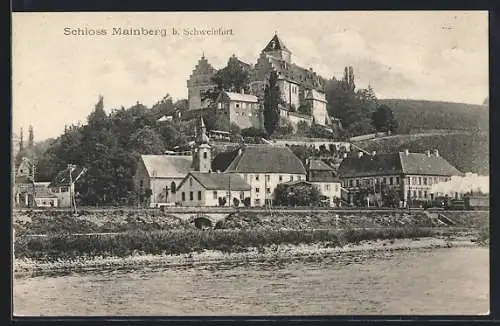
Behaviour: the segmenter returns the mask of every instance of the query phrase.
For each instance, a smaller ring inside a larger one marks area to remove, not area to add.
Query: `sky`
[[[306,68],[311,67],[325,78],[342,78],[344,66],[354,66],[356,87],[363,88],[371,85],[379,98],[404,98],[481,104],[488,95],[488,15],[486,11],[424,11],[406,12],[385,11],[345,12],[257,12],[107,13],[12,13],[12,88],[13,92],[12,131],[17,134],[22,126],[26,136],[29,124],[33,126],[36,141],[59,136],[67,125],[85,122],[101,94],[104,98],[104,105],[107,112],[122,106],[127,108],[138,102],[151,106],[169,93],[174,99],[187,98],[187,80],[202,53],[215,68],[222,68],[233,53],[245,62],[254,64],[263,49],[276,32],[291,52],[293,62]],[[165,30],[166,35],[113,35],[113,28],[141,28]],[[183,30],[219,29],[232,31],[232,35],[208,35],[200,36],[184,35]],[[107,30],[107,35],[71,35],[79,30]],[[174,27],[180,34],[171,35]]]

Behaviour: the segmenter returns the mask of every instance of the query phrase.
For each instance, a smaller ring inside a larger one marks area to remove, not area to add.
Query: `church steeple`
[[[209,144],[209,139],[206,133],[206,129],[204,121],[202,116],[200,116],[199,130],[196,133],[196,142],[195,147],[193,151],[193,167],[195,171],[205,172],[209,172],[211,168],[211,148]]]

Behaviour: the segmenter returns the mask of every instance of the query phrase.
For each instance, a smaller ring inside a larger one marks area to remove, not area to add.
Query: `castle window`
[[[258,187],[256,187],[255,190],[256,193],[259,193],[260,192],[260,188]]]
[[[193,191],[190,191],[190,199],[192,202],[193,198],[194,200]]]
[[[259,181],[259,175],[256,175],[255,178],[256,181]]]
[[[207,159],[207,152],[203,152],[203,158],[206,159]]]
[[[240,107],[239,103],[236,103],[236,108],[239,108]]]
[[[202,198],[202,192],[200,191],[198,191],[198,200],[201,200]]]
[[[191,177],[189,180],[189,186],[192,187],[193,185],[193,181]]]
[[[213,199],[216,200],[217,200],[218,195],[217,191],[213,191]]]
[[[181,196],[182,194],[182,201],[185,201],[185,192],[182,192]]]
[[[173,195],[176,191],[176,186],[175,182],[172,182],[170,188],[172,194],[173,192]]]
[[[240,191],[240,200],[244,200],[244,192],[242,191]]]
[[[281,174],[279,177],[279,181],[282,182],[283,181],[283,177]]]

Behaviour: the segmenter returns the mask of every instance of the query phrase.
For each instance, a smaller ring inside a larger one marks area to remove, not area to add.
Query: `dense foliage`
[[[279,104],[281,104],[281,96],[280,89],[278,83],[278,75],[274,72],[270,75],[268,84],[265,86],[264,97],[264,127],[268,135],[272,135],[277,128],[279,124]]]
[[[88,117],[88,123],[84,125],[75,125],[67,127],[62,135],[56,139],[41,143],[44,148],[35,150],[35,157],[37,164],[37,181],[51,181],[58,172],[66,168],[67,164],[74,164],[87,167],[88,171],[76,186],[76,191],[80,194],[79,198],[83,204],[94,205],[113,204],[125,202],[129,203],[139,197],[134,190],[133,179],[139,155],[144,154],[162,154],[165,149],[171,149],[175,146],[187,143],[194,131],[194,122],[185,122],[177,120],[161,122],[157,121],[160,117],[176,108],[175,104],[169,105],[170,99],[163,100],[150,109],[139,103],[127,109],[123,108],[112,111],[108,116],[104,109],[104,99],[100,97],[93,111]],[[19,156],[27,154],[24,150]]]
[[[423,130],[461,130],[474,131],[478,130],[489,131],[489,111],[487,106],[459,103],[455,103],[436,101],[413,100],[391,99],[379,100],[380,104],[384,104],[391,108],[398,123],[398,133],[412,133],[419,132]]]
[[[278,184],[274,191],[274,204],[280,206],[316,206],[319,204],[321,197],[321,193],[316,186],[304,183],[302,184],[289,184],[281,183],[283,184]]]

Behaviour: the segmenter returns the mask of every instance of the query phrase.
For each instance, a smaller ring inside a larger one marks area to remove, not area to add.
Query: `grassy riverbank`
[[[350,263],[358,261],[382,251],[390,252],[394,251],[459,247],[473,247],[477,246],[466,237],[433,237],[429,238],[378,240],[370,240],[362,241],[356,244],[350,243],[343,245],[333,246],[328,242],[296,245],[292,244],[271,245],[262,247],[248,247],[238,252],[225,252],[218,250],[206,250],[185,254],[153,254],[135,253],[124,257],[110,256],[106,257],[102,256],[85,257],[81,256],[69,259],[59,259],[55,261],[44,261],[28,258],[15,259],[14,270],[16,276],[51,273],[80,272],[143,268],[152,268],[203,265],[210,264],[224,264],[247,263],[263,261],[288,261],[296,259],[320,259],[333,256],[341,263]]]
[[[354,245],[361,250],[371,250],[371,246],[359,246],[364,243],[385,243],[379,249],[390,248],[395,242],[408,241],[419,247],[425,244],[418,239],[433,239],[443,246],[448,245],[453,237],[462,239],[461,244],[473,245],[480,244],[487,245],[489,237],[488,215],[480,212],[456,212],[451,217],[456,223],[451,227],[441,227],[434,224],[429,216],[421,212],[410,213],[404,212],[372,213],[361,215],[312,212],[274,214],[270,216],[262,214],[234,214],[222,219],[215,229],[201,230],[195,228],[194,224],[174,216],[160,213],[150,213],[121,215],[115,212],[104,215],[85,215],[76,217],[59,215],[48,216],[38,213],[31,216],[15,216],[16,237],[14,246],[16,270],[32,270],[85,268],[89,266],[127,266],[137,261],[141,262],[154,261],[162,257],[197,256],[203,261],[213,256],[235,257],[239,255],[264,258],[274,251],[280,258],[284,248],[293,254],[300,248],[321,248],[335,251]],[[118,232],[110,234],[99,234],[99,232]]]

